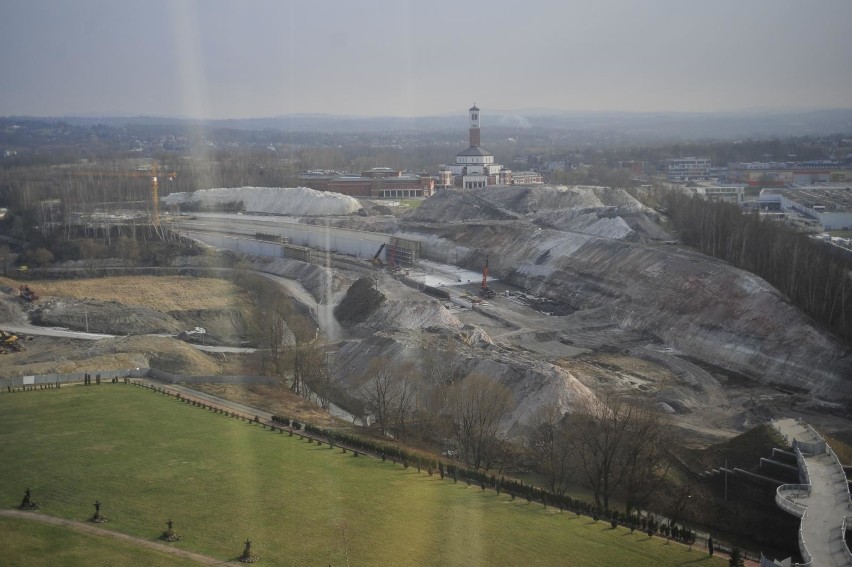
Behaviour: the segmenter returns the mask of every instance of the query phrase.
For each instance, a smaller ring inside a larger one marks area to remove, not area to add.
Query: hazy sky
[[[464,112],[473,101],[486,111],[549,108],[569,110],[704,111],[760,108],[852,108],[852,0],[613,0],[587,1],[299,0],[0,0],[0,115],[130,114],[227,118],[271,116],[294,113],[415,116]]]

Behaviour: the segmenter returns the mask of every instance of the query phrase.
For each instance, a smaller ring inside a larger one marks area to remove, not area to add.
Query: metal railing
[[[844,549],[846,558],[848,563],[852,564],[852,552],[846,542],[845,535],[846,537],[847,525],[848,517],[844,517],[843,521],[841,525],[840,533],[840,537],[843,542]]]
[[[810,496],[811,492],[811,486],[806,484],[790,484],[779,486],[776,490],[776,504],[785,511],[803,519],[806,511],[806,506],[795,501],[794,498],[804,498]]]
[[[794,451],[796,455],[797,463],[799,467],[800,471],[799,477],[802,484],[810,484],[810,476],[808,466],[804,456],[798,445],[797,441],[794,441]]]
[[[803,533],[807,510],[805,510],[801,518],[800,526],[798,532],[798,540],[800,552],[803,559],[803,563],[794,563],[793,565],[797,567],[807,567],[813,565],[813,557],[809,552],[806,546]]]
[[[838,456],[834,450],[829,446],[827,446],[827,453],[831,455],[836,464],[841,475],[845,482],[846,478],[846,472]],[[852,494],[849,490],[849,485],[847,481],[846,484],[847,487],[846,492],[847,502],[852,503]]]

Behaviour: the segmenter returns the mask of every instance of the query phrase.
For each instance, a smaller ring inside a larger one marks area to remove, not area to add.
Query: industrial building
[[[669,180],[676,181],[685,181],[706,180],[711,177],[711,160],[708,158],[694,157],[686,157],[682,158],[674,158],[666,160],[667,176]]]
[[[710,200],[728,202],[742,205],[744,201],[744,187],[741,185],[724,185],[711,183],[698,183],[692,189],[695,194]]]
[[[817,160],[801,162],[736,162],[728,164],[728,181],[746,184],[750,186],[777,187],[782,187],[795,184],[808,185],[818,183],[835,183],[852,182],[852,168],[837,161],[829,160]]]
[[[852,230],[852,184],[827,184],[825,185],[808,185],[782,189],[768,188],[762,190],[758,199],[758,204],[761,210],[770,211],[788,211],[813,219],[818,222],[823,230]]]

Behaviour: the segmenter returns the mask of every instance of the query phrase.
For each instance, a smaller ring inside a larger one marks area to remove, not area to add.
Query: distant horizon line
[[[264,120],[288,118],[317,118],[351,120],[395,119],[402,120],[410,120],[459,116],[467,116],[467,108],[459,111],[417,115],[356,115],[314,112],[300,112],[285,114],[239,117],[197,117],[182,115],[152,114],[120,112],[108,113],[20,114],[8,114],[0,115],[4,119],[95,119],[99,118],[118,119],[126,118],[175,120],[184,121],[209,122]],[[723,115],[775,115],[843,111],[852,111],[852,106],[847,107],[753,107],[737,109],[701,111],[667,110],[568,110],[552,108],[492,109],[484,107],[485,115],[499,116],[525,115],[659,115],[702,116]]]

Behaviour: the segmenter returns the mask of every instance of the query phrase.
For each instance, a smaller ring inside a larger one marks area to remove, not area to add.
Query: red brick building
[[[333,172],[309,172],[299,175],[300,182],[305,186],[315,190],[335,192],[355,197],[384,198],[430,197],[434,189],[434,180],[428,173],[412,174],[388,168],[373,168],[358,175]]]

